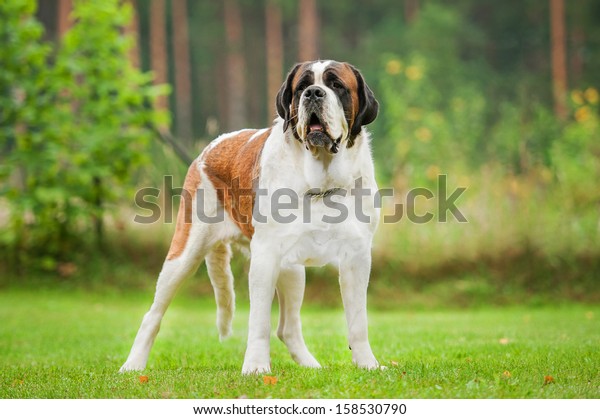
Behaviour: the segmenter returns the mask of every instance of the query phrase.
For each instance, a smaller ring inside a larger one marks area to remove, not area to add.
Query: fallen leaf
[[[502,375],[504,378],[508,378],[512,377],[512,374],[507,370],[503,372]]]
[[[263,380],[264,384],[270,385],[274,385],[276,384],[278,380],[277,377],[271,376],[263,376]]]
[[[397,367],[399,365],[398,362],[394,361],[391,361],[391,365],[394,367]]]
[[[554,382],[554,378],[552,376],[548,375],[544,377],[544,385],[553,384]]]
[[[24,384],[24,380],[22,379],[18,380],[20,379],[14,379],[12,383],[12,387],[14,387],[18,385],[22,385]]]
[[[139,382],[143,384],[143,383],[147,383],[149,379],[148,376],[142,375],[143,376],[139,376]]]

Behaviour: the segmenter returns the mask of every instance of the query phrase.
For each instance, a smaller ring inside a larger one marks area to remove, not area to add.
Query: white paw
[[[232,336],[232,329],[230,328],[227,330],[219,330],[219,341],[222,342],[226,340],[230,337]]]
[[[242,370],[242,374],[245,375],[250,375],[267,374],[271,372],[270,364],[248,364],[244,363]]]
[[[125,373],[131,371],[141,371],[145,369],[145,364],[127,361],[123,364],[119,370],[119,373]]]
[[[313,368],[321,368],[321,366],[319,362],[311,354],[307,352],[307,353],[300,355],[292,355],[292,357],[297,364],[304,367]]]
[[[379,368],[379,364],[373,354],[369,351],[361,353],[358,351],[353,351],[353,363],[360,368],[371,370]]]

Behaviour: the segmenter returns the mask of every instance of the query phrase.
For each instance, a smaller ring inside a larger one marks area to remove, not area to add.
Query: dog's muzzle
[[[304,103],[306,114],[309,115],[306,128],[306,140],[308,145],[319,148],[323,148],[333,154],[337,153],[340,139],[336,140],[330,136],[327,125],[322,116],[324,100],[326,93],[323,89],[318,86],[311,86],[305,90],[304,95],[305,98]]]

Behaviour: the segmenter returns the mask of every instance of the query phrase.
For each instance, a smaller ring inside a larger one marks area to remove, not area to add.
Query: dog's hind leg
[[[231,253],[231,246],[227,243],[219,242],[209,251],[206,257],[206,263],[207,269],[214,292],[217,306],[217,326],[220,338],[222,340],[230,336],[232,332],[232,323],[235,307],[234,278],[230,267]]]
[[[302,329],[300,315],[300,311],[303,299],[305,287],[305,267],[298,265],[281,270],[276,287],[279,304],[280,315],[277,333],[278,338],[285,343],[292,357],[299,365],[316,368],[322,367],[307,348],[302,333]]]
[[[120,372],[138,370],[143,370],[146,365],[148,357],[156,336],[159,331],[162,319],[177,290],[184,280],[195,273],[206,251],[203,249],[189,249],[177,258],[172,260],[167,259],[164,263],[158,279],[153,303],[150,309],[145,315],[137,334],[126,362],[121,367]]]
[[[119,371],[140,370],[145,368],[149,354],[155,338],[159,330],[162,319],[177,290],[183,281],[194,273],[214,242],[210,240],[214,236],[211,225],[200,222],[195,213],[196,205],[196,193],[199,189],[201,181],[201,176],[196,160],[190,167],[186,176],[179,208],[175,233],[167,256],[158,279],[153,303],[150,309],[144,317],[127,360]],[[210,196],[213,202],[217,200],[214,191]]]

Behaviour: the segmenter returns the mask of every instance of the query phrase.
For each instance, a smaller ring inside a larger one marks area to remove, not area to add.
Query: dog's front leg
[[[270,372],[270,343],[271,321],[271,308],[280,267],[280,260],[273,252],[256,245],[251,245],[251,258],[249,274],[249,284],[250,306],[249,323],[247,347],[242,370],[242,374],[256,374]]]
[[[347,323],[348,329],[348,340],[352,355],[353,362],[358,366],[363,368],[372,369],[377,368],[379,364],[373,354],[368,339],[367,302],[367,291],[369,279],[371,263],[371,257],[368,251],[358,255],[354,254],[353,257],[349,257],[342,261],[340,265],[340,286]]]

